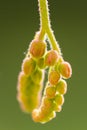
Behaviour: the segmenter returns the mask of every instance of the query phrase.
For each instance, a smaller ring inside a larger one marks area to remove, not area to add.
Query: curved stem
[[[46,31],[51,44],[53,49],[58,51],[58,52],[61,56],[61,50],[57,41],[56,40],[56,39],[51,28],[48,28]]]
[[[47,34],[53,49],[58,51],[59,54],[61,54],[61,51],[59,46],[54,35],[52,30],[51,27],[49,15],[48,3],[47,0],[38,0],[39,4],[40,17],[40,21],[41,27],[40,25],[41,29],[41,36],[40,34],[41,38],[43,38],[43,35],[42,34],[48,33]]]

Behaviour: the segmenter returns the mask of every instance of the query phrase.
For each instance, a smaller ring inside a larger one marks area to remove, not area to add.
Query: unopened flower
[[[67,79],[71,77],[72,73],[72,69],[70,64],[67,62],[64,61],[60,64],[59,69],[59,70],[62,76]]]
[[[48,51],[45,57],[45,63],[47,66],[51,66],[55,65],[58,60],[59,56],[58,57],[58,52],[55,50],[52,50]]]
[[[46,45],[44,41],[37,40],[33,40],[30,45],[30,53],[31,53],[33,57],[38,58],[42,57],[44,55],[45,51]]]
[[[67,84],[65,80],[61,79],[56,86],[56,91],[60,92],[59,93],[64,95],[67,91]]]
[[[60,78],[60,74],[56,71],[52,71],[49,73],[49,77],[48,77],[50,84],[55,85],[57,84]]]

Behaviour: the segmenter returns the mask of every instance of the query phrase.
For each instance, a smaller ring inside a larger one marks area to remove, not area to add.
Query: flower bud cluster
[[[48,67],[49,69],[48,77],[48,81],[46,86],[45,89],[41,102],[40,106],[39,106],[32,111],[32,117],[35,122],[39,122],[44,123],[48,121],[49,121],[56,116],[56,112],[60,112],[63,104],[64,102],[64,94],[66,93],[67,89],[67,84],[65,80],[64,79],[70,78],[72,73],[72,71],[71,67],[69,63],[64,61],[62,57],[62,56],[59,55],[57,51],[52,49],[46,52],[44,48],[44,53],[42,53],[44,47],[42,47],[45,43],[40,41],[40,43],[38,43],[34,44],[34,40],[30,47],[30,54],[36,59],[38,68],[40,68],[42,70]],[[32,54],[35,54],[34,51],[35,50],[37,57],[34,55]],[[35,46],[38,44],[39,47]],[[35,49],[32,51],[31,51],[32,49],[31,48]],[[40,47],[39,44],[42,44]],[[36,79],[35,77],[34,80]],[[40,50],[40,54],[39,52]],[[38,48],[40,49],[37,49]]]
[[[44,93],[44,95],[42,99],[41,105],[40,105],[39,109],[35,109],[32,113],[33,120],[36,122],[46,123],[47,122],[53,119],[54,117],[55,119],[56,113],[56,112],[60,112],[62,108],[62,106],[64,102],[64,94],[65,94],[67,90],[67,86],[66,82],[62,79],[60,79],[58,83],[55,85],[53,85],[49,84],[49,81],[48,84],[46,86]]]
[[[22,70],[19,75],[18,80],[18,87],[17,85],[18,93],[17,98],[20,104],[22,110],[26,112],[32,112],[33,109],[37,108],[40,103],[40,91],[42,90],[42,86],[43,72],[37,67],[36,62],[32,57],[26,57],[23,61],[22,66]]]
[[[46,43],[42,40],[34,39],[31,43],[29,48],[28,55],[24,60],[22,66],[22,70],[20,74],[19,73],[18,84],[18,100],[22,109],[27,112],[32,112],[32,117],[35,122],[37,122],[44,123],[49,121],[54,118],[55,118],[56,114],[56,112],[60,112],[63,104],[64,102],[64,94],[66,93],[67,89],[67,84],[65,80],[63,79],[67,79],[71,77],[72,71],[71,67],[69,63],[63,60],[63,59],[56,50],[50,49],[52,50],[47,51],[46,47]],[[43,85],[42,83],[44,79],[43,80],[44,70],[48,67],[49,69],[48,76],[48,80],[44,91],[42,99],[41,98],[41,93]]]

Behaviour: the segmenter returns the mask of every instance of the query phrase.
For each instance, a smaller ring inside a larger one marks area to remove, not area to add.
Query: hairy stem
[[[49,15],[48,3],[47,0],[38,0],[39,4],[40,18],[40,26],[41,24],[40,29],[41,27],[40,31],[41,29],[41,33],[40,37],[43,38],[44,34],[47,33],[49,39],[53,49],[58,51],[59,54],[61,54],[61,51],[59,46],[57,42],[53,32],[51,28],[50,20]]]
[[[46,28],[50,25],[49,15],[48,6],[47,0],[38,0],[39,4],[40,18],[40,22],[42,30],[45,30],[46,32]]]
[[[58,51],[58,52],[61,56],[61,51],[57,41],[56,40],[56,39],[53,32],[51,28],[48,28],[46,31],[51,44],[53,49]]]

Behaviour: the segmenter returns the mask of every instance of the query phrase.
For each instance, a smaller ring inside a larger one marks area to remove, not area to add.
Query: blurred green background
[[[16,89],[17,83],[17,77],[19,72],[21,68],[21,64],[27,50],[28,46],[30,42],[33,38],[35,33],[39,28],[39,18],[37,0],[4,0],[0,2],[0,130],[54,130],[52,129],[59,130],[86,130],[87,128],[87,78],[87,40],[87,0],[65,0],[67,1],[61,0],[62,1],[56,0],[48,0],[50,5],[50,15],[52,23],[52,27],[55,33],[56,39],[58,40],[63,53],[64,59],[70,62],[72,66],[73,70],[73,74],[71,79],[67,80],[68,84],[68,91],[65,97],[65,102],[63,106],[63,110],[59,113],[58,112],[56,118],[50,122],[43,125],[38,123],[34,123],[31,118],[31,116],[24,113],[20,110],[19,105],[16,99],[16,95],[17,93]]]

